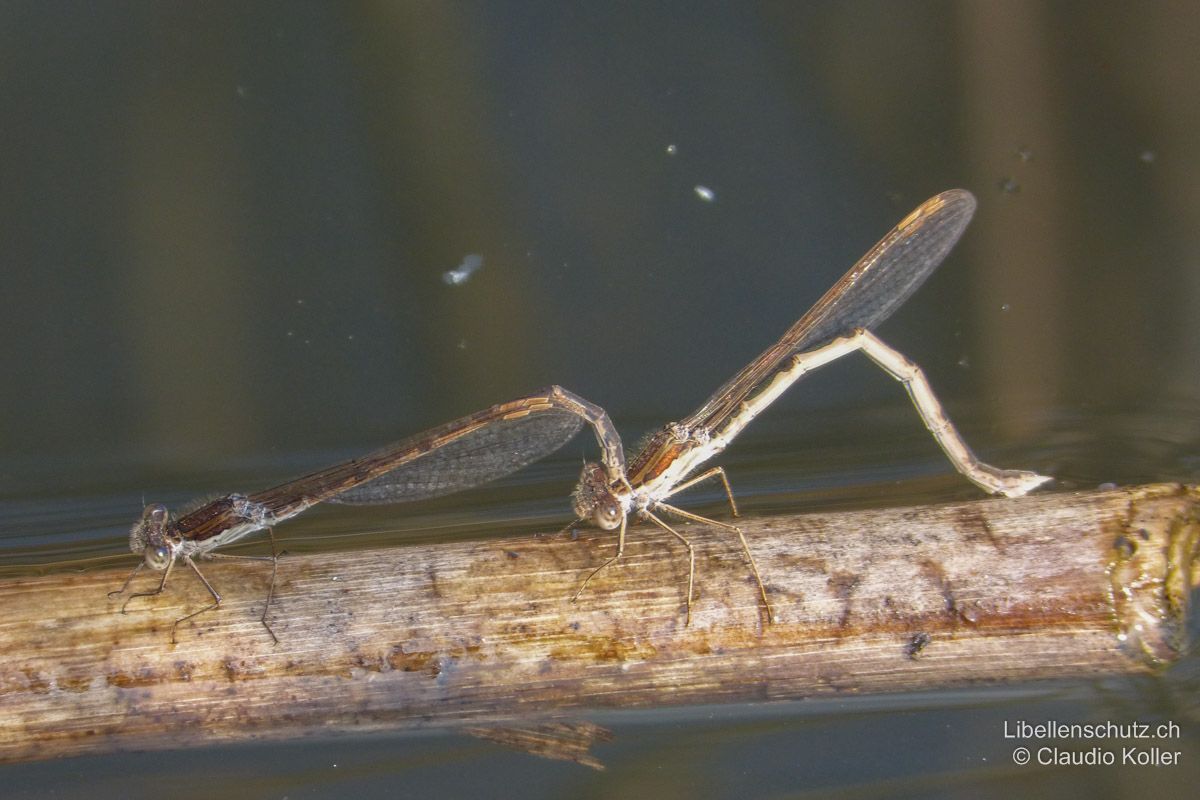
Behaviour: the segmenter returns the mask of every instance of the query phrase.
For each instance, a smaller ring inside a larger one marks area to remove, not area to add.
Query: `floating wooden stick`
[[[281,558],[270,622],[280,641],[274,646],[258,620],[269,570],[233,561],[212,566],[228,589],[221,609],[179,625],[177,645],[169,641],[173,621],[210,601],[198,582],[182,581],[125,615],[106,595],[122,573],[118,569],[0,582],[0,761],[437,724],[466,725],[573,713],[589,708],[764,700],[1152,670],[1180,655],[1189,591],[1197,582],[1200,521],[1197,487],[1156,486],[900,509],[742,519],[740,524],[754,547],[778,622],[770,625],[736,537],[704,525],[685,526],[700,561],[691,627],[683,625],[688,562],[676,540],[647,525],[630,530],[624,561],[598,576],[579,603],[570,602],[582,576],[614,547],[610,534],[515,536],[507,539]]]

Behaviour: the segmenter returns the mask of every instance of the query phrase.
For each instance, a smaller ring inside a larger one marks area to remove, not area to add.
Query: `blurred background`
[[[1200,473],[1200,327],[1193,312],[1200,300],[1200,13],[1192,2],[330,3],[1,3],[0,14],[0,576],[128,564],[127,531],[146,501],[180,506],[199,496],[258,489],[554,382],[606,407],[631,449],[642,434],[685,414],[775,339],[892,225],[937,191],[962,186],[980,199],[975,221],[941,270],[878,333],[923,366],[966,439],[988,462],[1056,475],[1059,490],[1162,480],[1195,481]],[[618,741],[600,749],[604,775],[451,736],[424,735],[3,767],[14,796],[129,796],[158,782],[180,796],[396,796],[405,793],[607,796],[635,788],[680,797],[782,794],[1124,796],[1196,785],[1198,666],[1194,657],[1156,679],[607,716]],[[978,498],[939,454],[898,385],[860,358],[811,375],[744,433],[722,461],[748,514]],[[318,509],[276,531],[290,552],[518,534],[563,526],[580,458],[597,455],[583,435],[544,463],[479,491],[397,509]],[[1184,728],[1182,766],[1152,770],[1012,767],[1002,719],[1172,719]],[[689,496],[689,509],[723,514],[713,486]],[[445,273],[481,263],[457,283]]]

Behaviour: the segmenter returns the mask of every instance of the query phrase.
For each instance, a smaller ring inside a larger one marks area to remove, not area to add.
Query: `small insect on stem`
[[[589,520],[604,530],[618,530],[616,553],[587,575],[575,596],[576,600],[596,575],[623,556],[629,517],[649,521],[682,542],[690,557],[685,624],[690,624],[695,553],[690,541],[661,518],[661,514],[721,527],[737,534],[769,622],[777,621],[767,588],[740,527],[693,514],[665,501],[704,480],[719,478],[735,518],[738,512],[726,473],[720,466],[692,475],[701,465],[718,454],[756,417],[794,383],[817,368],[859,351],[905,387],[921,418],[956,470],[987,492],[1012,497],[1023,495],[1052,479],[1029,471],[997,469],[979,460],[956,431],[920,368],[870,332],[904,303],[944,259],[964,231],[977,205],[973,196],[964,190],[950,190],[927,200],[907,216],[855,264],[834,286],[775,343],[718,389],[698,410],[682,421],[671,423],[655,433],[627,469],[606,457],[602,464],[586,464],[572,499],[579,521]],[[619,448],[619,439],[606,452]]]
[[[161,595],[177,563],[182,562],[199,578],[213,602],[174,621],[171,640],[175,641],[179,625],[221,605],[222,597],[195,564],[199,559],[228,559],[270,561],[272,565],[268,594],[260,620],[274,642],[279,640],[266,619],[274,593],[278,559],[272,528],[320,502],[355,504],[389,504],[431,498],[461,491],[512,473],[560,448],[588,422],[599,432],[612,430],[604,411],[562,388],[552,386],[522,398],[499,404],[421,433],[377,451],[251,495],[229,494],[175,518],[163,504],[148,504],[130,532],[130,550],[142,558],[118,591],[109,594],[110,598],[124,594],[143,567],[162,574],[156,589],[130,594],[120,608],[124,614],[134,598]],[[266,530],[271,542],[272,556],[235,556],[212,552],[259,530]],[[607,459],[623,465],[623,456],[610,440],[598,439]]]

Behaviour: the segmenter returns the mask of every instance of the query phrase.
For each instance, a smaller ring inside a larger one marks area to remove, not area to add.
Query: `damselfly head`
[[[610,489],[605,469],[598,463],[586,463],[572,497],[574,511],[582,519],[589,520],[603,530],[613,530],[619,527],[625,515],[624,510],[620,502]]]
[[[160,571],[166,569],[174,557],[174,539],[170,531],[170,515],[168,509],[162,504],[147,505],[141,517],[132,528],[130,536],[130,548],[132,552],[142,554],[147,567]]]

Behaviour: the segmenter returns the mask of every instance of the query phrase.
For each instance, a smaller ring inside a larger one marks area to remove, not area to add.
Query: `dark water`
[[[936,191],[960,185],[979,196],[977,219],[945,266],[879,333],[922,364],[969,441],[992,462],[1054,474],[1065,489],[1200,476],[1200,302],[1199,18],[1193,4],[985,3],[337,4],[265,3],[5,4],[0,11],[0,245],[5,281],[0,296],[0,576],[120,563],[128,526],[148,499],[178,505],[202,494],[259,488],[552,382],[605,406],[631,445],[646,430],[682,415],[774,339],[891,225]],[[539,760],[441,733],[4,766],[6,796],[503,796],[1011,796],[1180,796],[1200,778],[1196,693],[1200,672],[1193,657],[1159,677],[886,698],[601,715],[618,738],[598,749],[607,773]],[[943,461],[893,382],[858,360],[811,376],[747,431],[723,461],[750,513],[938,501],[977,496]],[[547,462],[496,486],[401,511],[322,509],[279,530],[291,551],[478,537],[562,525],[573,477],[590,444],[583,436]],[[1017,720],[1171,720],[1181,727],[1178,767],[1014,767],[1002,724]],[[442,278],[474,253],[483,265],[459,285]],[[699,491],[696,509],[720,499]]]

